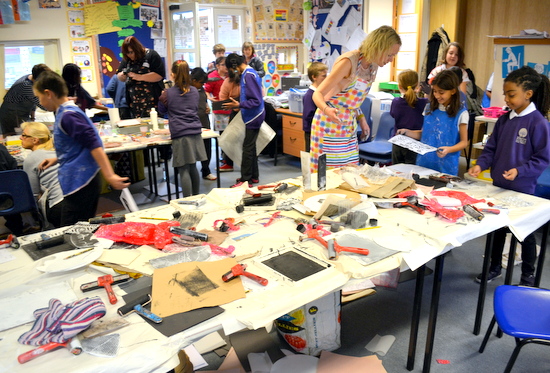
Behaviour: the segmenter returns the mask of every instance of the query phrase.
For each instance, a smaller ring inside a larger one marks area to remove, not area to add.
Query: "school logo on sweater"
[[[527,140],[526,138],[528,134],[528,132],[526,128],[522,128],[518,131],[518,135],[516,138],[516,143],[520,144],[525,145]]]

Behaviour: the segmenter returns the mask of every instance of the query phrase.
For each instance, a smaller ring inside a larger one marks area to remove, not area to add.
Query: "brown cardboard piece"
[[[407,179],[400,177],[390,176],[383,185],[376,185],[369,182],[369,180],[363,177],[363,178],[370,186],[358,189],[354,189],[346,182],[343,183],[338,187],[344,190],[353,191],[364,194],[374,197],[379,198],[391,198],[395,197],[399,193],[408,190],[413,189],[415,185],[414,180]]]
[[[204,307],[218,306],[245,297],[245,291],[240,277],[228,282],[223,282],[222,275],[230,271],[232,267],[239,263],[234,259],[230,258],[218,261],[208,262],[194,262],[182,263],[154,270],[151,311],[161,317],[165,317],[184,312]]]

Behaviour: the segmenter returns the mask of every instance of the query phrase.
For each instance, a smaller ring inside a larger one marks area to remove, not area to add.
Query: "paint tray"
[[[286,248],[255,259],[255,262],[267,268],[274,273],[283,277],[284,279],[294,283],[298,283],[302,280],[309,279],[313,277],[322,276],[323,271],[333,266],[329,263],[325,262],[303,251],[293,248]]]

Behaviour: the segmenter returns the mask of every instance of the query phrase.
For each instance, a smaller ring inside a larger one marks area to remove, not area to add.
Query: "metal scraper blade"
[[[119,346],[120,338],[120,334],[116,333],[115,334],[111,334],[88,339],[83,339],[81,343],[83,351],[91,355],[101,357],[113,357],[117,355]]]

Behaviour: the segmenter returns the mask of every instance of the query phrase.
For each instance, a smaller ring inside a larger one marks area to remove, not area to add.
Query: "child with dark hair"
[[[476,164],[467,171],[472,176],[477,177],[481,171],[491,168],[491,175],[494,185],[522,193],[533,194],[537,184],[537,180],[550,163],[550,133],[548,121],[546,117],[550,108],[550,82],[547,76],[538,73],[530,67],[526,66],[512,72],[504,79],[505,104],[512,110],[498,118],[493,131]],[[522,241],[522,272],[520,285],[529,286],[535,286],[534,268],[536,257],[536,236],[532,233]],[[501,276],[501,263],[506,234],[509,232],[508,228],[503,228],[496,231],[494,235],[490,267],[488,277],[489,282]],[[475,278],[477,282],[481,282],[481,274]]]
[[[199,102],[198,113],[203,129],[211,129],[209,116],[210,112],[210,108],[207,103],[207,95],[205,91],[204,86],[208,79],[207,73],[201,67],[197,67],[191,70],[191,85],[198,89],[199,97]],[[214,181],[218,178],[212,174],[209,167],[212,154],[212,139],[203,139],[207,156],[207,160],[201,161],[201,170],[202,178],[208,180]]]
[[[173,167],[178,169],[182,191],[184,197],[199,194],[200,180],[196,164],[197,160],[201,162],[207,159],[204,143],[201,138],[202,126],[199,116],[199,93],[196,87],[191,84],[191,78],[187,62],[179,59],[172,64],[170,77],[174,84],[171,88],[164,90],[159,99],[159,111],[160,115],[168,114],[169,122],[169,129],[172,141],[173,155]]]
[[[64,79],[56,73],[51,71],[44,71],[35,82],[33,89],[41,104],[49,111],[55,112],[55,121],[53,134],[57,158],[50,158],[45,160],[39,165],[39,169],[46,169],[59,162],[58,176],[64,199],[61,215],[60,225],[65,226],[74,224],[79,221],[86,221],[95,216],[100,192],[101,183],[99,173],[100,168],[106,181],[115,189],[119,190],[129,186],[128,179],[115,174],[103,147],[100,137],[92,122],[84,112],[68,99],[68,89]]]
[[[312,83],[303,98],[303,129],[305,136],[305,151],[309,153],[311,141],[311,124],[317,108],[312,97],[316,89],[327,76],[328,70],[328,66],[320,62],[312,62],[308,69],[308,77]]]
[[[422,130],[424,118],[423,113],[428,101],[426,98],[417,98],[416,92],[419,82],[419,78],[417,72],[413,70],[403,70],[398,76],[398,87],[403,97],[396,97],[392,102],[390,109],[390,114],[395,120],[395,133],[411,137],[415,137],[413,134]],[[392,147],[392,164],[402,163],[409,164],[416,164],[417,153],[410,150],[394,144]]]
[[[256,149],[256,142],[260,128],[265,118],[265,109],[263,100],[261,79],[253,68],[247,65],[243,56],[232,53],[226,57],[226,62],[230,80],[240,84],[240,102],[230,97],[231,102],[223,105],[224,109],[234,109],[239,108],[246,127],[245,138],[243,144],[241,167],[241,176],[232,187],[237,187],[247,182],[250,187],[254,183],[259,183],[259,178],[258,161]]]
[[[84,111],[87,109],[95,108],[107,111],[107,107],[99,104],[96,101],[81,85],[82,80],[81,75],[81,70],[79,66],[73,63],[68,63],[63,67],[62,76],[66,83],[68,88],[68,98],[76,103],[77,106]]]
[[[469,114],[460,101],[458,77],[451,71],[443,69],[434,79],[432,83],[432,90],[430,96],[430,103],[425,114],[422,131],[418,132],[421,142],[436,147],[437,151],[417,156],[417,165],[436,170],[442,173],[453,175],[458,174],[460,152],[468,145],[467,129],[469,118]]]

